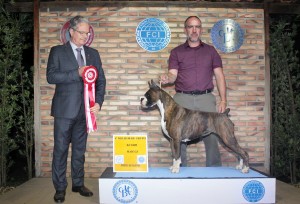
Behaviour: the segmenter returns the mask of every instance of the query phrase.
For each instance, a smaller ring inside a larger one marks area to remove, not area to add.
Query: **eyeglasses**
[[[89,36],[92,34],[90,32],[86,32],[88,33],[81,31],[79,31],[74,28],[72,28],[73,30],[77,32],[81,35]]]
[[[187,25],[186,28],[189,29],[196,28],[197,29],[201,29],[201,25],[197,25],[195,26],[191,25]]]

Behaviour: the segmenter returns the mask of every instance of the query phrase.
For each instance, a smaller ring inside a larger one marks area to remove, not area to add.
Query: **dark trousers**
[[[54,117],[54,147],[53,151],[52,172],[52,178],[54,186],[56,190],[65,190],[68,184],[67,182],[66,175],[68,152],[70,144],[71,143],[71,148],[72,152],[71,159],[71,168],[72,186],[84,186],[84,168],[85,156],[87,137],[86,121],[85,117],[84,106],[82,105],[77,117],[73,119]]]
[[[192,95],[180,93],[176,93],[173,98],[178,104],[186,108],[193,110],[197,110],[209,112],[216,112],[216,101],[215,96],[211,93],[200,95]],[[206,156],[206,166],[221,166],[221,159],[219,150],[218,145],[218,139],[216,135],[212,134],[209,135],[203,138],[204,146],[205,144]],[[181,146],[181,166],[187,166],[187,143],[182,141]]]

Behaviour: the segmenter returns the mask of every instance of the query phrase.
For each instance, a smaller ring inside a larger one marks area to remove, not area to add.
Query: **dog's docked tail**
[[[221,114],[225,114],[228,118],[229,115],[228,115],[230,111],[230,108],[226,108],[226,110]]]

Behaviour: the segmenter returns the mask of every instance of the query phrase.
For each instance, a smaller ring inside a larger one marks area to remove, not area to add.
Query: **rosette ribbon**
[[[95,82],[98,77],[98,73],[97,69],[93,66],[87,66],[84,70],[82,74],[82,76],[84,83],[84,101],[86,117],[87,132],[90,133],[91,131],[95,131],[97,130],[96,117],[94,113],[90,111],[90,107],[93,107],[95,104]]]

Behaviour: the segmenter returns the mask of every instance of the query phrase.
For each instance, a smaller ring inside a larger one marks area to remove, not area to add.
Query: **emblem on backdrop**
[[[136,40],[139,45],[144,49],[150,52],[155,52],[159,51],[163,49],[169,44],[171,37],[171,32],[169,26],[163,21],[159,19],[155,18],[148,18],[139,23],[139,24],[136,29]]]
[[[65,44],[67,42],[70,40],[70,36],[69,29],[70,23],[68,20],[63,26],[61,29],[60,34],[60,38],[61,42]],[[86,43],[84,44],[89,47],[92,42],[94,38],[94,31],[92,26],[90,24],[90,31],[89,29],[90,34],[88,38]]]
[[[242,45],[244,40],[244,31],[243,31],[238,23],[231,19],[223,19],[225,20],[221,20],[214,24],[214,25],[211,30],[211,37],[213,45],[218,49],[225,53],[229,53],[234,52],[239,49]]]

